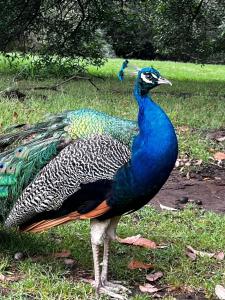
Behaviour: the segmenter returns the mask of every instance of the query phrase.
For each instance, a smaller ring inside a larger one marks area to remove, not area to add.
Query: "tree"
[[[105,1],[97,0],[29,0],[25,1],[17,0],[7,0],[0,3],[0,27],[1,31],[0,40],[1,50],[4,51],[15,49],[23,50],[23,52],[29,52],[42,55],[42,59],[37,62],[40,66],[62,60],[65,62],[66,58],[73,59],[72,67],[77,66],[78,69],[88,63],[100,65],[104,57],[103,48],[104,41],[99,30],[101,26]]]
[[[215,46],[221,43],[219,31],[224,19],[225,8],[221,0],[192,0],[188,1],[182,0],[169,0],[165,1],[159,0],[153,4],[151,3],[154,13],[149,17],[155,25],[154,28],[154,44],[156,48],[156,52],[161,54],[166,58],[185,61],[195,61],[206,62],[209,57],[217,51],[223,51],[225,54],[225,44],[223,44],[222,50]]]
[[[151,59],[155,57],[154,49],[152,41],[153,37],[153,31],[152,24],[147,24],[145,19],[148,12],[146,11],[148,7],[145,5],[144,1],[111,1],[111,5],[107,5],[108,13],[105,14],[105,20],[104,25],[106,36],[107,41],[112,44],[112,46],[116,54],[121,57],[134,58]]]

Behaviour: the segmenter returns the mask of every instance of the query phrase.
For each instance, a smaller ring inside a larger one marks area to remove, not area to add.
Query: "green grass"
[[[163,107],[177,128],[186,125],[194,129],[192,133],[185,132],[180,138],[180,149],[181,153],[189,153],[191,157],[202,159],[207,162],[212,154],[209,149],[221,150],[219,146],[208,141],[202,133],[206,130],[220,128],[225,126],[224,102],[225,94],[225,86],[220,75],[225,66],[214,66],[208,65],[204,66],[204,72],[200,73],[201,67],[198,65],[167,62],[154,62],[159,66],[165,64],[165,70],[163,74],[174,82],[172,87],[162,86],[152,91],[153,99]],[[100,89],[98,92],[88,81],[74,81],[62,86],[59,92],[38,90],[38,91],[24,91],[27,95],[27,99],[23,104],[16,101],[4,99],[0,93],[0,130],[13,123],[28,122],[33,123],[39,121],[48,113],[55,113],[69,109],[77,109],[83,107],[88,107],[92,108],[125,118],[136,119],[137,111],[137,107],[132,95],[133,84],[134,80],[129,75],[123,83],[119,82],[116,78],[116,72],[119,68],[121,60],[115,60],[116,65],[115,70],[112,68],[113,64],[111,60],[105,68],[105,66],[97,71],[92,67],[90,72],[94,75],[100,74],[105,76],[104,80],[96,78],[92,79]],[[22,92],[25,87],[42,85],[43,86],[53,84],[61,80],[52,78],[40,81],[30,80],[20,80],[15,87],[19,88]],[[12,85],[12,75],[6,75],[4,70],[1,76],[0,81],[0,91]],[[187,75],[198,73],[198,81],[190,80],[181,80],[180,72],[187,65]],[[179,70],[178,74],[172,74],[171,70],[173,65]],[[218,80],[211,76],[211,69],[215,69],[213,75],[218,74]],[[144,62],[138,62],[139,66],[144,65]],[[200,80],[206,77],[210,81]],[[47,96],[47,100],[43,100],[43,95]],[[15,111],[19,117],[15,118]],[[107,78],[107,74],[112,75]],[[146,62],[147,65],[152,62]],[[166,72],[168,67],[168,75]]]
[[[194,208],[187,209],[182,212],[163,212],[159,213],[152,208],[146,207],[138,212],[139,221],[131,215],[122,218],[118,228],[119,235],[123,237],[140,234],[157,242],[166,244],[167,248],[163,249],[149,250],[119,244],[115,241],[112,246],[112,254],[110,268],[110,278],[126,281],[128,286],[132,288],[135,295],[131,299],[147,299],[138,292],[138,285],[145,282],[146,271],[135,270],[128,270],[127,265],[132,258],[154,264],[156,271],[162,271],[164,275],[160,282],[161,286],[171,286],[182,289],[189,287],[198,290],[203,289],[209,299],[214,293],[215,284],[223,284],[225,279],[224,274],[225,263],[212,258],[200,257],[193,263],[185,254],[186,246],[190,245],[196,249],[212,252],[224,250],[225,246],[224,234],[225,228],[225,217],[210,213],[204,213]],[[2,286],[9,289],[7,295],[0,299],[26,299],[27,295],[38,295],[33,299],[92,299],[94,292],[90,285],[86,284],[80,280],[79,276],[83,277],[81,271],[88,277],[92,277],[92,257],[89,236],[89,221],[78,221],[52,230],[47,233],[37,235],[27,234],[20,234],[13,232],[2,232],[0,250],[2,261],[0,265],[0,273],[6,274],[11,270],[25,277],[16,283],[1,283]],[[77,266],[72,270],[65,267],[62,259],[54,258],[52,254],[63,249],[70,250]],[[13,261],[13,254],[18,251],[26,253],[27,258],[19,262]],[[38,260],[34,261],[35,256],[39,256]],[[56,244],[55,240],[61,241]]]
[[[204,214],[195,209],[190,209],[176,213],[160,213],[151,208],[147,207],[138,213],[140,221],[135,224],[133,216],[123,217],[118,230],[121,236],[140,234],[155,241],[168,244],[168,248],[159,250],[148,250],[121,245],[114,243],[112,250],[112,261],[110,269],[111,278],[125,280],[130,287],[136,292],[138,285],[144,283],[146,271],[130,271],[126,268],[131,257],[155,264],[155,270],[163,270],[164,276],[160,281],[162,285],[171,285],[178,288],[191,287],[197,290],[203,289],[208,297],[212,297],[216,283],[224,284],[224,263],[208,258],[198,258],[196,262],[191,262],[185,255],[185,245],[191,245],[198,250],[213,251],[224,250],[225,246],[224,234],[225,230],[225,217],[211,213]],[[92,266],[91,249],[89,239],[89,222],[77,222],[66,226],[60,227],[40,235],[21,235],[15,232],[4,232],[3,227],[0,236],[0,273],[7,275],[11,272],[25,276],[19,281],[14,283],[0,282],[1,287],[5,287],[5,294],[1,299],[93,299],[94,291],[89,285],[80,281],[82,271],[92,277]],[[225,93],[224,76],[225,66],[185,64],[180,63],[152,61],[151,62],[133,61],[139,67],[151,65],[159,69],[162,74],[173,82],[173,87],[163,86],[152,91],[152,95],[155,101],[161,105],[168,114],[177,129],[181,126],[188,126],[195,129],[179,134],[179,141],[180,153],[188,153],[196,159],[203,159],[206,163],[212,154],[209,150],[211,148],[224,150],[224,148],[205,139],[204,131],[225,127],[224,101]],[[83,107],[89,107],[125,118],[136,119],[137,107],[132,95],[133,79],[129,74],[123,83],[117,81],[116,74],[123,60],[116,59],[110,61],[100,69],[89,67],[90,74],[103,76],[104,80],[97,78],[92,79],[101,90],[97,91],[88,81],[74,81],[62,86],[59,91],[27,91],[23,89],[29,86],[50,85],[61,80],[52,78],[40,80],[19,80],[15,86],[27,94],[26,100],[22,103],[18,101],[5,99],[0,93],[0,130],[14,123],[34,123],[41,120],[47,113],[56,113],[68,109],[77,109]],[[62,260],[54,258],[51,254],[62,249],[70,249],[76,262],[76,270],[67,269]],[[12,85],[14,75],[0,58],[0,91]],[[14,262],[13,257],[14,253],[20,251],[26,253],[26,259],[20,262]],[[136,295],[132,299],[138,300],[151,299],[143,295]],[[37,255],[41,256],[35,262],[33,257]],[[18,72],[24,63],[16,67]],[[43,100],[43,95],[48,98]]]
[[[132,66],[140,68],[148,66],[152,66],[160,71],[162,75],[174,80],[186,81],[203,82],[212,82],[216,81],[221,83],[224,82],[225,65],[216,65],[210,64],[204,65],[189,63],[185,63],[166,61],[159,61],[151,60],[153,61],[135,60],[130,60],[129,66]],[[106,76],[113,76],[117,73],[121,66],[123,61],[122,59],[111,59],[106,62],[104,66],[100,68],[98,68],[91,66],[89,69],[90,73],[97,75]],[[131,67],[129,68],[131,72],[135,70]]]

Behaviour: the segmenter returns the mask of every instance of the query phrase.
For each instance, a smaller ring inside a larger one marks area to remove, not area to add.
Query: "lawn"
[[[110,270],[110,276],[114,279],[120,279],[126,282],[131,288],[134,294],[131,299],[152,299],[138,292],[138,285],[144,283],[147,271],[135,270],[128,270],[127,265],[132,258],[153,264],[156,271],[162,271],[164,275],[160,281],[160,286],[169,286],[175,288],[175,294],[192,290],[196,291],[202,291],[209,299],[213,297],[216,284],[225,284],[225,266],[224,261],[219,261],[214,258],[198,257],[196,261],[191,261],[185,254],[186,246],[190,245],[195,249],[212,252],[225,250],[224,234],[225,230],[225,217],[214,213],[201,211],[194,207],[190,207],[181,212],[159,212],[150,207],[146,207],[137,213],[123,217],[118,229],[118,234],[123,237],[139,234],[154,241],[168,245],[165,249],[150,250],[113,243]],[[0,237],[0,274],[18,276],[18,281],[0,281],[0,287],[1,299],[95,299],[94,291],[90,285],[83,282],[80,278],[93,276],[91,250],[89,238],[89,225],[87,221],[82,221],[56,228],[46,233],[37,235],[21,234],[1,228]],[[207,131],[225,127],[225,89],[224,80],[225,66],[215,65],[200,65],[168,62],[150,61],[131,61],[139,67],[152,65],[159,70],[161,74],[172,81],[173,87],[164,86],[156,89],[152,92],[153,99],[163,107],[171,119],[179,134],[180,156],[186,153],[191,157],[203,160],[206,165],[210,162],[214,152],[219,150],[224,151],[224,144],[205,139]],[[99,89],[98,90],[86,80],[71,81],[67,84],[61,85],[58,91],[46,90],[26,90],[27,87],[52,85],[63,80],[63,78],[21,79],[15,83],[12,79],[16,76],[0,61],[0,91],[13,86],[26,94],[25,101],[21,102],[13,99],[6,99],[0,93],[0,130],[14,123],[34,123],[41,120],[46,114],[87,107],[92,108],[125,118],[136,119],[137,107],[132,95],[132,90],[134,79],[129,73],[123,83],[117,81],[116,74],[120,67],[122,60],[114,59],[108,61],[101,69],[90,67],[88,74]],[[64,249],[71,251],[71,257],[75,260],[75,264],[72,268],[67,266],[63,258],[56,258],[53,254]],[[15,252],[24,252],[24,259],[20,261],[15,261],[14,256]],[[20,64],[15,71],[20,72]],[[166,295],[164,299],[173,299]]]

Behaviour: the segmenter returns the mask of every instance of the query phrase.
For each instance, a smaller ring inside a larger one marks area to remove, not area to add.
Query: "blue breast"
[[[143,96],[135,95],[139,106],[138,123],[140,131],[133,141],[132,149],[131,160],[118,171],[114,179],[112,196],[109,200],[109,204],[113,209],[113,215],[120,214],[136,210],[143,206],[151,200],[161,188],[168,178],[173,168],[177,158],[178,150],[178,145],[176,135],[172,124],[165,112],[146,95]]]

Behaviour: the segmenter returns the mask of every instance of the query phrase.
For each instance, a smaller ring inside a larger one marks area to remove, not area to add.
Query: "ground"
[[[177,208],[181,208],[185,205],[180,204],[178,200],[184,197],[189,197],[188,202],[195,202],[200,203],[199,207],[202,208],[219,213],[225,213],[225,171],[223,167],[213,166],[208,166],[197,171],[190,172],[188,177],[184,174],[180,174],[180,172],[176,170],[173,171],[167,182],[155,198],[150,202],[154,206],[159,207],[159,203],[171,207]]]

